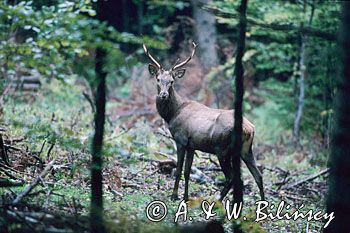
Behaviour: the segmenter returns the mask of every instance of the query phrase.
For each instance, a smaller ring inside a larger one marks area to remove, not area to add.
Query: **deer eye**
[[[171,85],[173,85],[174,81],[171,81]]]

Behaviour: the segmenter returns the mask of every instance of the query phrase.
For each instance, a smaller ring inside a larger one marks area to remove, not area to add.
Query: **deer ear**
[[[152,76],[156,76],[158,72],[159,69],[155,66],[151,64],[149,64],[148,68],[149,72]]]
[[[180,70],[176,70],[173,75],[175,79],[176,78],[182,78],[184,76],[186,69],[178,69]]]

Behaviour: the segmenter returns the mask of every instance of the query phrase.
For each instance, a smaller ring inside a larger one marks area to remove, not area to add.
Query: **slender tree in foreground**
[[[244,54],[245,44],[246,22],[246,16],[247,0],[241,0],[240,6],[238,10],[240,14],[240,19],[238,27],[239,32],[238,36],[237,45],[235,72],[236,80],[235,84],[235,88],[234,119],[234,133],[232,136],[232,140],[231,145],[233,145],[233,152],[231,160],[233,172],[233,186],[234,190],[233,197],[235,203],[241,203],[243,200],[243,183],[241,177],[241,162],[242,140],[242,126],[243,120],[242,111],[243,93],[244,95],[243,78],[244,70],[242,60]],[[241,232],[238,226],[234,230],[234,232]]]
[[[102,168],[103,164],[102,153],[103,140],[104,128],[105,116],[106,94],[106,88],[105,83],[107,74],[103,70],[103,61],[106,55],[105,51],[101,48],[96,48],[95,66],[96,78],[98,83],[96,97],[95,129],[95,132],[92,145],[91,177],[91,210],[90,214],[91,220],[91,232],[97,233],[104,232],[103,215],[103,201],[102,176]],[[97,2],[97,17],[100,21],[104,20],[102,6],[102,0]]]
[[[350,140],[350,109],[349,105],[350,101],[350,2],[343,2],[342,29],[341,27],[339,40],[340,44],[340,51],[342,64],[339,74],[337,99],[335,104],[336,114],[335,133],[334,131],[331,157],[330,170],[330,179],[327,203],[327,213],[334,212],[335,218],[325,230],[324,232],[341,233],[350,232],[350,148],[349,144]]]
[[[300,136],[300,129],[303,113],[304,104],[305,100],[305,85],[306,69],[307,71],[305,59],[306,59],[305,49],[308,45],[308,38],[307,36],[300,33],[300,41],[299,66],[300,74],[298,82],[299,86],[299,90],[297,104],[297,108],[295,114],[293,132],[293,139],[296,144],[300,143],[299,142]],[[311,7],[311,11],[308,26],[311,27],[315,10],[315,3],[313,0]],[[303,4],[305,4],[304,9],[306,8],[306,3]]]

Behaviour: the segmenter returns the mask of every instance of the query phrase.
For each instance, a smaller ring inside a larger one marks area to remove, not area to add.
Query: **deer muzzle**
[[[158,95],[159,98],[164,100],[168,98],[169,97],[169,93],[165,91],[161,91]]]

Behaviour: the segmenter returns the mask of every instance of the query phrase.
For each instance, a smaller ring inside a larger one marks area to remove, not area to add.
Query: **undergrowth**
[[[37,152],[43,149],[39,156],[44,161],[59,157],[59,162],[45,185],[36,187],[32,192],[40,194],[24,198],[28,203],[61,212],[67,211],[87,216],[90,206],[89,197],[90,175],[89,170],[90,152],[90,144],[93,132],[93,114],[89,105],[82,93],[83,87],[71,76],[70,85],[61,81],[53,80],[44,84],[42,89],[31,97],[19,93],[7,99],[4,111],[4,124],[12,138],[25,136],[27,152]],[[167,154],[176,157],[174,149],[169,139],[159,135],[153,125],[144,118],[140,118],[131,129],[120,131],[116,130],[123,120],[106,122],[106,129],[104,151],[106,169],[104,187],[105,212],[110,222],[107,226],[110,232],[157,232],[159,226],[172,227],[178,202],[173,203],[170,199],[174,177],[170,174],[161,174],[155,161],[163,159],[162,154]],[[324,209],[324,193],[311,193],[305,190],[295,194],[295,198],[288,197],[290,193],[283,191],[277,183],[282,180],[281,174],[266,167],[277,167],[286,172],[293,178],[305,177],[321,170],[321,166],[309,166],[314,157],[309,152],[327,154],[321,149],[308,144],[307,134],[303,139],[303,146],[297,149],[291,144],[290,122],[293,117],[290,113],[283,97],[285,90],[282,86],[278,93],[268,82],[265,87],[255,93],[265,99],[264,103],[254,108],[245,115],[256,125],[256,135],[254,151],[262,170],[268,201],[276,206],[284,199],[296,209],[302,201],[306,203],[305,209]],[[243,179],[245,186],[244,206],[243,213],[249,220],[241,220],[242,226],[249,232],[299,232],[305,230],[306,224],[303,220],[292,222],[288,220],[268,221],[253,224],[255,204],[259,199],[258,190],[254,181],[247,169],[243,166]],[[169,206],[169,213],[162,225],[156,224],[148,224],[144,208],[153,200],[162,200]],[[190,195],[193,201],[206,199],[213,200],[222,188],[216,184],[200,183],[190,180]],[[193,166],[208,168],[214,166],[206,154],[198,153]],[[190,211],[196,222],[203,220],[204,216],[197,204]],[[204,173],[215,181],[222,179],[222,173],[203,169]],[[319,230],[323,223],[311,222],[308,229]],[[12,188],[13,193],[19,193],[23,188]],[[3,196],[10,191],[1,188],[0,191]],[[183,181],[180,185],[180,198],[183,193]],[[49,146],[54,144],[54,148],[48,156]],[[317,185],[325,182],[323,178],[319,178]],[[226,220],[225,228],[230,229],[230,223]],[[225,217],[222,211],[217,217],[219,219]],[[47,194],[48,189],[52,192],[48,199]],[[143,161],[140,156],[151,159]],[[29,181],[32,177],[23,177]],[[140,227],[145,222],[147,227]],[[218,161],[212,156],[213,161]],[[171,232],[170,228],[166,232]]]

